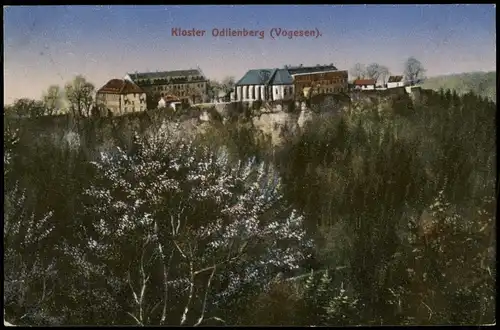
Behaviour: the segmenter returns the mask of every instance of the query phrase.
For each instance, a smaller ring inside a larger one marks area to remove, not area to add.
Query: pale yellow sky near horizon
[[[157,10],[161,7],[141,6],[132,8],[117,6],[101,9],[94,6],[76,7],[17,7],[4,12],[4,104],[12,103],[16,99],[25,97],[38,99],[49,86],[54,84],[62,86],[78,74],[82,74],[98,89],[111,79],[122,78],[129,72],[178,70],[200,67],[208,79],[220,80],[227,76],[234,76],[237,81],[249,69],[282,67],[287,64],[298,65],[334,64],[340,69],[349,70],[356,63],[370,64],[374,62],[387,66],[393,74],[402,74],[404,61],[412,55],[422,62],[429,77],[457,73],[496,70],[496,34],[494,16],[487,7],[428,6],[424,7],[400,6],[371,7],[355,6],[349,8],[331,6],[331,11],[317,6],[292,6],[283,11],[280,6],[223,8],[231,16],[215,19],[206,15],[207,9],[219,13],[222,7],[207,7],[197,6],[196,11],[186,6]],[[319,39],[284,39],[280,40],[249,38],[221,39],[171,38],[169,30],[174,26],[194,27],[198,24],[209,29],[226,19],[228,27],[237,26],[243,21],[250,27],[272,26],[277,14],[282,21],[292,18],[296,26],[306,26],[312,22],[326,35]],[[381,24],[378,20],[364,20],[370,30],[360,28],[349,18],[372,13],[380,19],[399,13],[406,16],[398,21]],[[155,28],[152,22],[162,24],[162,29]],[[174,10],[178,11],[177,16],[170,13]]]

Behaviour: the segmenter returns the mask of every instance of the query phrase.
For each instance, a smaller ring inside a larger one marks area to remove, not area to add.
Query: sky
[[[122,78],[129,72],[161,71],[200,68],[209,79],[221,80],[228,75],[240,79],[249,69],[282,67],[286,65],[299,65],[334,64],[337,68],[348,70],[357,63],[377,63],[387,66],[393,74],[403,74],[405,60],[412,55],[427,69],[427,76],[476,71],[496,71],[496,10],[493,4],[475,5],[308,5],[183,6],[4,6],[4,104],[8,104],[19,98],[26,97],[38,99],[50,85],[64,85],[76,75],[83,75],[98,88],[111,79]],[[253,30],[264,31],[264,38],[248,36],[222,37],[213,35],[214,29]],[[322,35],[317,37],[289,37],[277,36],[276,29],[283,31],[318,30]],[[173,28],[188,30],[205,30],[205,36],[172,36]]]

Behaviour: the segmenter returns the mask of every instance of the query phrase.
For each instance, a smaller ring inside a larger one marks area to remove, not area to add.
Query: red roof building
[[[374,79],[359,79],[354,81],[354,85],[359,86],[365,86],[372,85],[376,85],[376,80]]]
[[[144,93],[143,89],[139,87],[139,86],[128,80],[122,79],[112,79],[105,84],[102,88],[98,90],[98,93],[106,93],[123,94]]]
[[[126,113],[142,111],[146,110],[146,94],[143,89],[131,81],[124,79],[112,79],[97,91],[96,100],[97,107],[113,114],[124,114]]]

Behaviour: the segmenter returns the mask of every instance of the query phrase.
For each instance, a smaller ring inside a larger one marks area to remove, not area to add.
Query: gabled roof
[[[132,73],[128,73],[128,75],[132,80],[139,79],[153,79],[170,78],[190,76],[203,76],[200,70],[194,69],[188,70],[178,70],[170,71],[154,72]]]
[[[376,84],[376,80],[374,79],[358,79],[353,82],[354,85],[374,85]]]
[[[390,76],[388,80],[388,83],[392,83],[401,82],[403,80],[403,76]]]
[[[276,70],[275,74],[271,81],[271,85],[288,85],[293,84],[293,78],[290,74],[288,70],[284,69],[279,69],[277,70]]]
[[[250,70],[234,85],[259,85],[266,84],[267,82],[271,77],[273,73],[273,69],[257,69],[255,70]]]
[[[339,70],[333,65],[319,65],[315,66],[311,66],[305,67],[301,66],[293,67],[287,67],[288,72],[292,75],[298,74],[313,73],[317,72],[334,71]]]
[[[256,69],[254,70],[250,70],[235,84],[236,86],[249,85],[286,85],[293,84],[293,78],[286,69]]]
[[[138,86],[132,82],[128,80],[122,79],[112,79],[102,87],[98,91],[98,93],[105,93],[122,94],[141,93],[145,92]]]

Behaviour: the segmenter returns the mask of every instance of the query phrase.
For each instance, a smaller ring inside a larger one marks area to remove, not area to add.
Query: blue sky
[[[353,5],[221,6],[10,6],[4,9],[4,104],[21,97],[38,98],[50,84],[63,85],[77,74],[83,74],[99,88],[112,78],[122,78],[127,72],[201,68],[210,79],[221,79],[227,76],[241,77],[248,69],[280,67],[286,64],[299,64],[310,65],[334,63],[338,68],[349,69],[357,62],[367,64],[374,62],[388,66],[392,74],[402,73],[404,60],[413,55],[423,63],[429,76],[472,71],[488,71],[496,69],[496,43],[495,8],[491,5]],[[264,40],[254,37],[217,38],[211,35],[214,28],[265,30]],[[318,38],[284,38],[272,39],[269,34],[272,28],[291,30],[318,29],[323,35]],[[172,28],[207,30],[205,37],[172,37]]]

